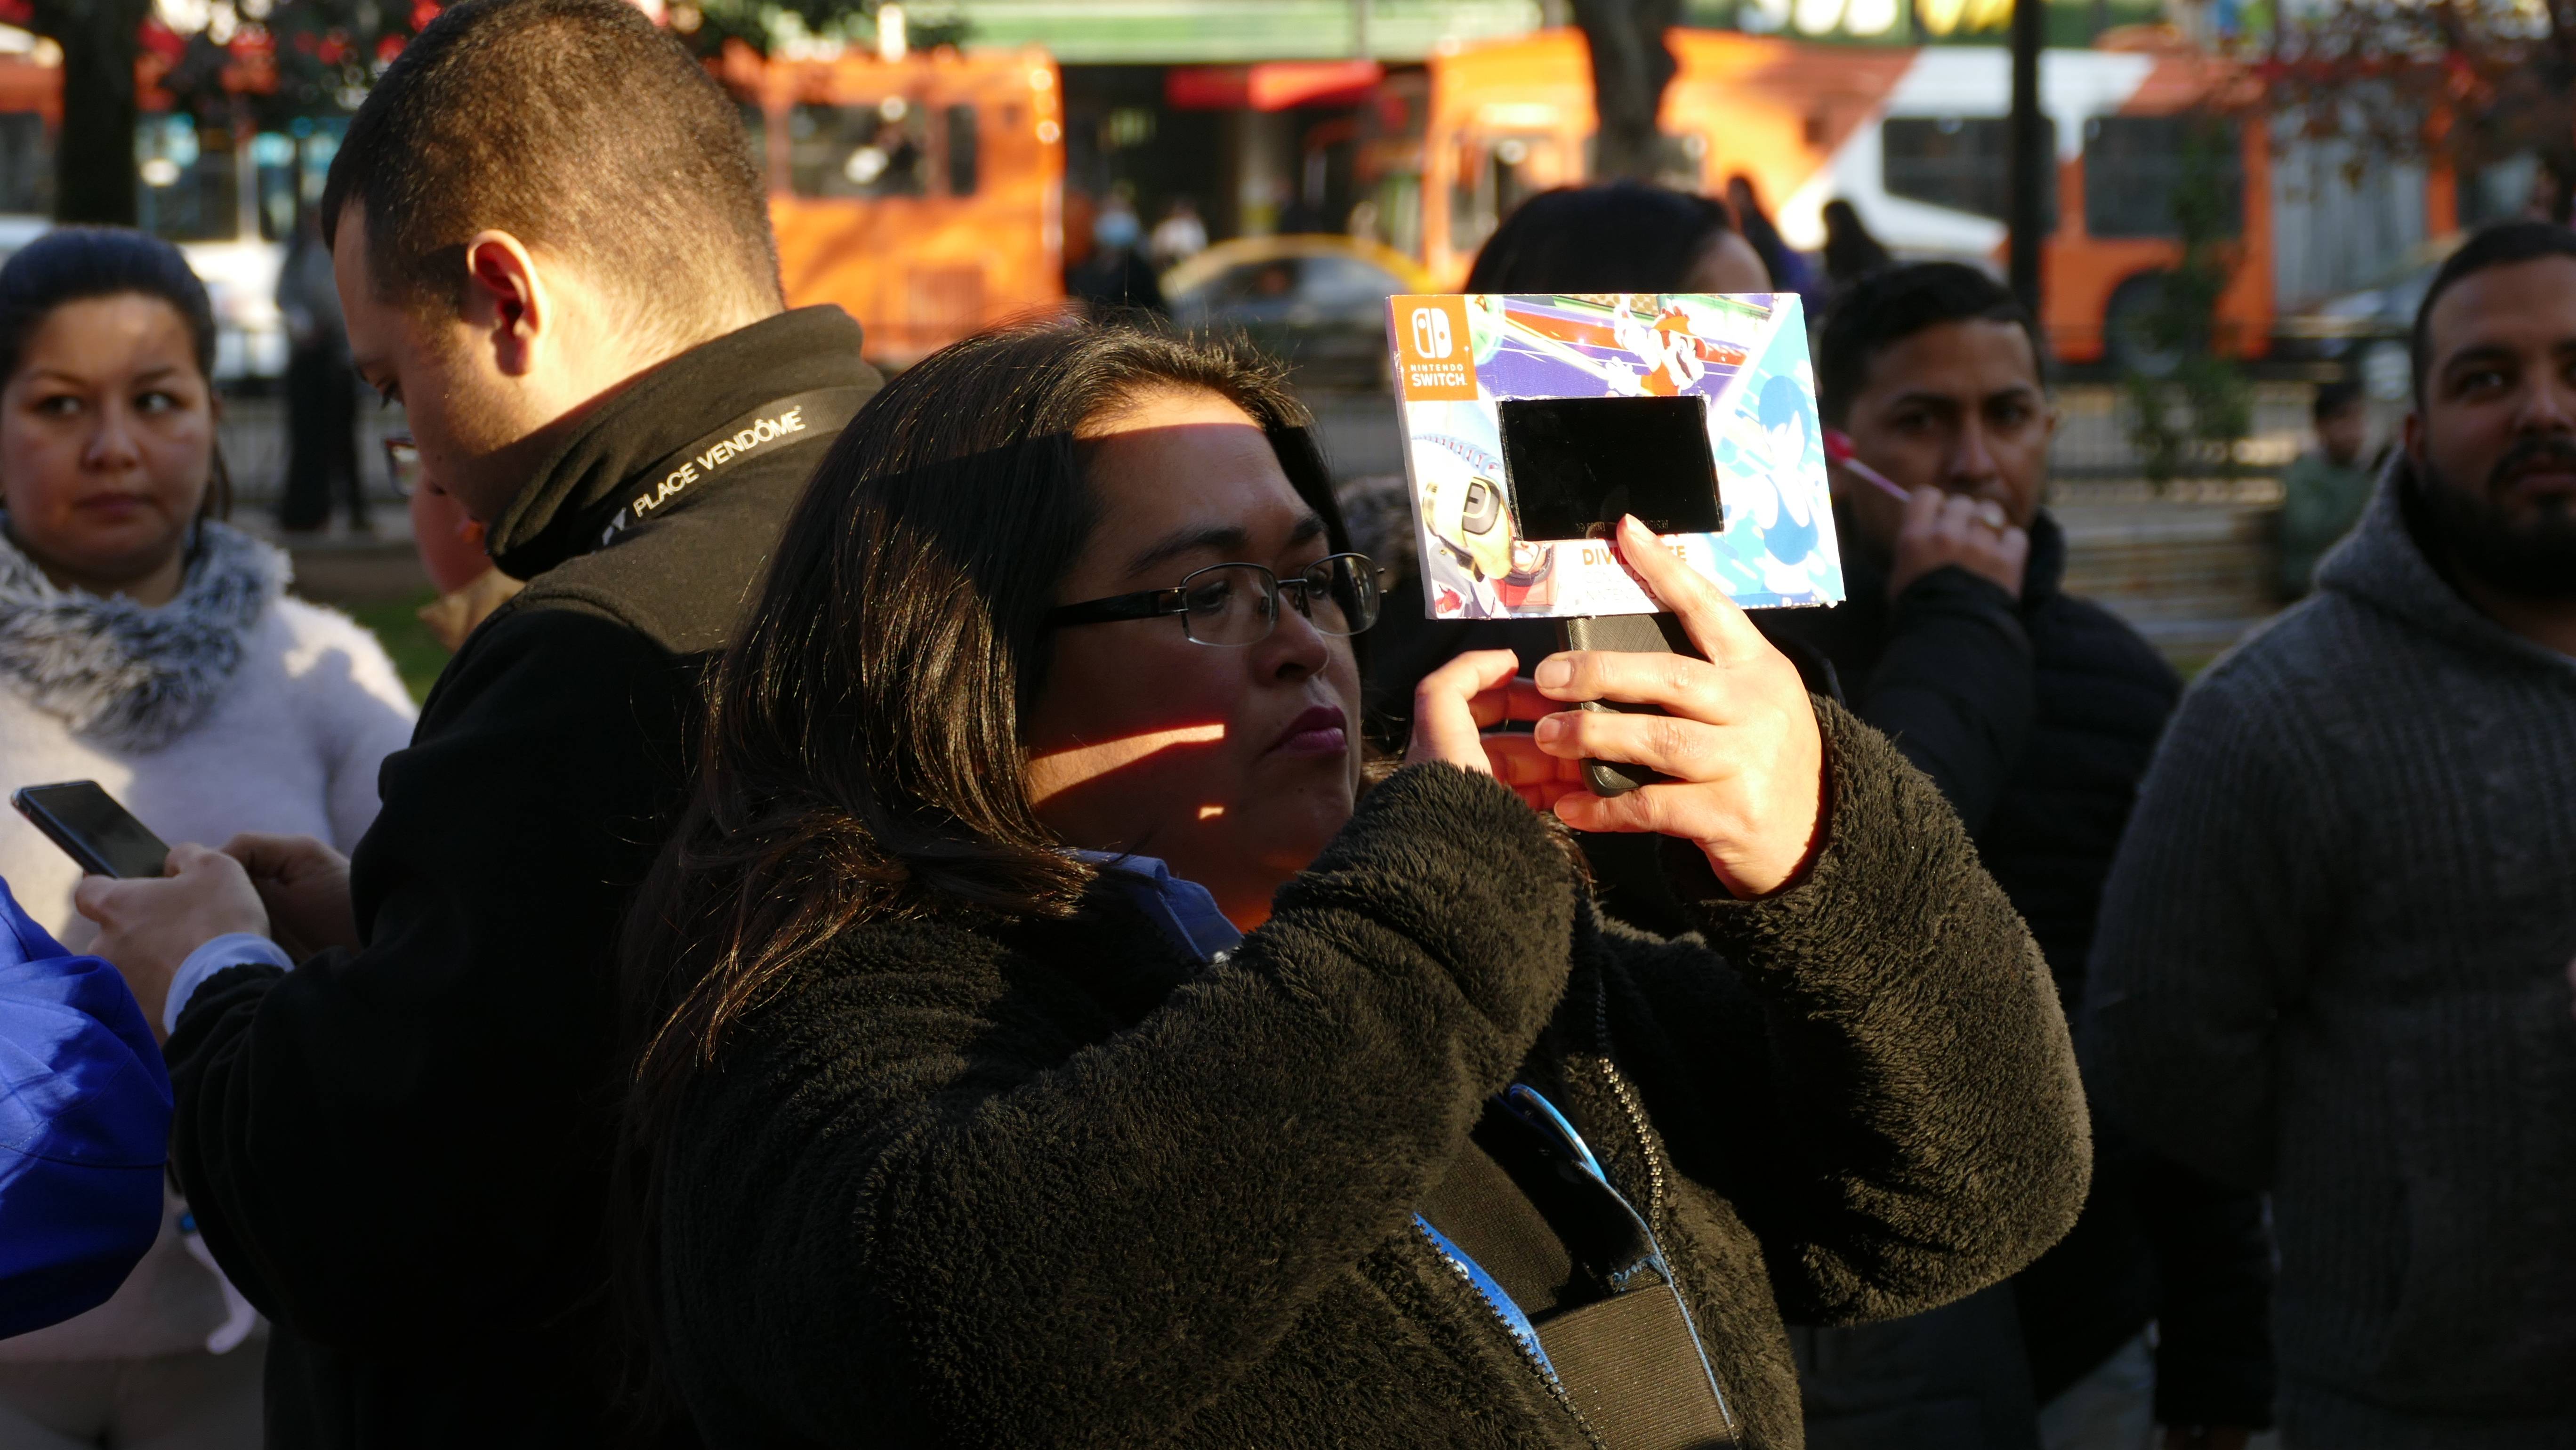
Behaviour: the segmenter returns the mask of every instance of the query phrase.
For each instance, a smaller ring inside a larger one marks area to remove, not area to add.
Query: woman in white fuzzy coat
[[[228,493],[215,445],[214,328],[206,292],[173,246],[135,231],[71,228],[48,233],[0,267],[0,707],[0,791],[61,780],[95,780],[166,840],[223,841],[242,831],[314,834],[348,851],[377,813],[380,762],[408,742],[414,707],[375,637],[345,616],[286,596],[287,556],[220,521]],[[184,1202],[171,1195],[160,1240],[109,1303],[61,1325],[0,1341],[0,1450],[116,1445],[146,1450],[247,1450],[260,1444],[263,1332],[190,1231]],[[95,931],[71,906],[79,868],[21,818],[0,813],[0,870],[29,913],[77,952]]]

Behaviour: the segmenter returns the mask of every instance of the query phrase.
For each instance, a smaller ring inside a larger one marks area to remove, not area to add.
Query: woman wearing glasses
[[[1374,766],[1360,742],[1355,644],[1378,611],[1373,567],[1347,552],[1320,463],[1276,374],[1230,349],[1085,324],[1012,330],[963,342],[898,377],[844,432],[791,521],[764,595],[713,680],[697,798],[636,908],[628,973],[641,1049],[624,1150],[636,1290],[660,1373],[710,1445],[1676,1446],[1797,1444],[1797,1392],[1783,1320],[1898,1314],[1965,1293],[2029,1261],[2069,1223],[2087,1176],[2081,1097],[2047,973],[1937,794],[1870,730],[1808,695],[1740,613],[1630,524],[1619,546],[1716,663],[1559,655],[1522,683],[1507,652],[1468,654],[1425,680],[1406,758]],[[1707,936],[1666,942],[1603,926],[1552,814],[1581,828],[1656,832]],[[1609,801],[1580,790],[1585,755],[1652,765],[1673,779]],[[1671,718],[1573,711],[1591,698],[1660,705]]]

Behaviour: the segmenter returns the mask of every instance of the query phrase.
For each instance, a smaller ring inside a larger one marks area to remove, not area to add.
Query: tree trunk
[[[2042,318],[2042,243],[2046,228],[2047,169],[2055,165],[2039,101],[2039,62],[2044,40],[2045,0],[2015,0],[2011,29],[2011,98],[2008,164],[2008,274],[2011,288],[2034,319]]]
[[[137,218],[136,126],[138,117],[134,73],[138,50],[137,31],[149,12],[150,0],[35,0],[34,28],[63,47],[62,122],[56,148],[56,220],[66,222],[133,225]]]
[[[1679,22],[1681,0],[1571,0],[1572,16],[1589,44],[1598,130],[1592,176],[1596,181],[1621,178],[1654,179],[1661,168],[1663,150],[1657,124],[1661,96],[1678,67],[1664,40],[1664,32]]]

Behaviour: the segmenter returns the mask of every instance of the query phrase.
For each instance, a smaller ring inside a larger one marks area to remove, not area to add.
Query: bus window
[[[52,207],[53,159],[42,115],[32,112],[0,113],[0,213],[49,215]]]
[[[209,127],[203,134],[187,116],[149,118],[138,130],[140,190],[138,218],[143,229],[174,242],[233,241],[239,236],[239,176],[227,133]]]
[[[795,195],[817,198],[874,198],[924,195],[927,190],[927,140],[922,119],[904,98],[891,96],[879,104],[846,106],[822,104],[800,104],[789,112],[789,182]]]
[[[297,217],[299,173],[295,138],[282,133],[264,132],[253,136],[252,149],[259,226],[263,240],[288,241],[293,239]]]
[[[956,104],[946,108],[945,160],[949,195],[963,197],[974,195],[979,185],[978,114],[973,104]]]
[[[1532,181],[1527,170],[1537,143],[1530,138],[1507,136],[1494,139],[1488,148],[1471,142],[1461,147],[1457,180],[1453,183],[1450,213],[1450,250],[1460,253],[1474,253],[1521,201],[1541,188]]]
[[[2176,210],[2193,152],[2193,128],[2208,127],[2197,147],[2211,169],[2223,234],[2236,235],[2243,225],[2244,183],[2237,129],[2231,122],[2189,115],[2096,117],[2087,122],[2083,161],[2086,229],[2096,237],[2172,237],[2179,233]]]
[[[1893,117],[1881,123],[1882,185],[1890,195],[1998,220],[2009,220],[2010,123],[2006,118],[1954,117]],[[2053,230],[2057,217],[2054,122],[2041,118],[2050,162],[2043,169],[2042,225]]]

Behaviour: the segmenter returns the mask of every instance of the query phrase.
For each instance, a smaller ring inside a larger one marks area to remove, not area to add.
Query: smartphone
[[[1563,649],[1680,654],[1699,657],[1677,614],[1663,613],[1650,615],[1584,616],[1560,619],[1559,635]],[[1645,767],[1627,763],[1587,759],[1581,764],[1586,784],[1595,795],[1615,796],[1667,777]],[[1587,700],[1579,705],[1582,710],[1653,714],[1664,713],[1656,707]]]
[[[12,794],[11,804],[54,843],[78,862],[86,873],[129,879],[162,876],[170,848],[94,781],[87,780],[24,787]]]

